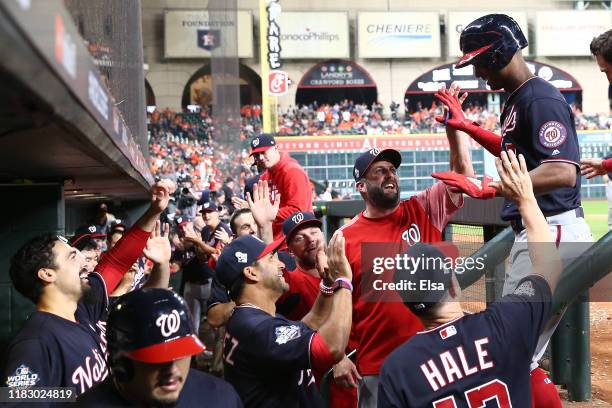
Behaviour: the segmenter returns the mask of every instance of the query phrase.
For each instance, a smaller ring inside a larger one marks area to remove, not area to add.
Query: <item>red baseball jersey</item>
[[[445,185],[439,182],[408,200],[402,201],[393,213],[381,218],[368,218],[362,212],[341,228],[346,241],[346,254],[353,272],[353,332],[350,336],[358,342],[357,367],[361,375],[377,375],[384,360],[393,350],[423,328],[419,320],[405,307],[397,293],[387,291],[385,299],[378,299],[373,295],[374,289],[371,285],[362,285],[362,275],[367,274],[371,275],[372,265],[362,265],[362,249],[365,253],[372,248],[365,244],[385,243],[385,251],[392,249],[390,243],[397,243],[397,253],[401,250],[401,246],[412,245],[418,242],[431,243],[441,241],[443,229],[451,215],[463,204],[462,196],[456,195],[457,203],[453,202]]]
[[[283,277],[289,286],[289,290],[282,295],[277,301],[277,312],[291,320],[301,320],[312,308],[319,293],[319,289],[320,277],[311,275],[304,271],[299,266],[293,271],[289,271],[283,270]]]

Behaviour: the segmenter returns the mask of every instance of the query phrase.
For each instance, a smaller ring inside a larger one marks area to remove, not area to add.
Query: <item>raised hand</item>
[[[200,234],[196,233],[194,229],[193,224],[192,222],[187,222],[182,228],[182,229],[184,233],[184,239],[188,241],[195,242],[202,240]]]
[[[332,237],[329,243],[327,254],[328,269],[328,273],[333,278],[330,280],[334,281],[339,278],[345,278],[351,281],[353,276],[351,268],[345,253],[345,239],[341,230],[337,230]]]
[[[169,239],[169,232],[170,228],[168,223],[164,223],[162,230],[160,221],[157,221],[155,228],[147,242],[143,252],[146,257],[156,264],[169,263],[171,256],[171,247]]]
[[[175,191],[176,187],[174,183],[171,180],[165,179],[155,183],[151,188],[151,210],[155,213],[161,213],[167,208],[171,194]]]
[[[253,185],[253,198],[247,193],[247,199],[248,205],[256,222],[260,227],[274,221],[278,212],[280,203],[280,194],[275,194],[274,201],[271,203],[270,190],[267,181],[257,181],[259,182]]]
[[[244,208],[248,208],[248,202],[237,196],[233,196],[231,200],[231,201],[233,205],[236,210]]]
[[[496,167],[501,180],[498,182],[492,182],[488,185],[494,188],[498,193],[506,198],[510,199],[520,206],[521,203],[528,201],[535,201],[535,197],[532,184],[525,160],[523,155],[520,154],[517,158],[514,152],[510,150],[508,153],[502,150],[500,158],[496,158]]]
[[[227,232],[222,228],[215,230],[214,237],[219,240],[225,245],[227,245],[231,240],[231,238]]]
[[[444,111],[443,115],[435,117],[435,120],[458,130],[465,130],[468,125],[473,123],[465,116],[462,110],[462,104],[467,97],[467,92],[460,96],[459,97],[460,88],[457,84],[453,83],[448,91],[445,87],[440,88],[434,95],[434,97],[444,104]]]

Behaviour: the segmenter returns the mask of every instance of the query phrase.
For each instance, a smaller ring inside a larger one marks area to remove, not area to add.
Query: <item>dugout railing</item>
[[[587,401],[591,398],[590,353],[590,335],[588,289],[607,275],[612,269],[612,234],[609,232],[565,268],[553,296],[553,313],[566,311],[551,341],[551,377],[556,384],[563,384],[567,387],[569,399],[573,401]],[[514,232],[498,217],[503,200],[499,199],[484,201],[466,197],[464,207],[453,215],[444,232],[444,240],[455,242],[462,252],[470,251],[463,256],[485,259],[484,268],[480,270],[474,269],[457,276],[464,297],[469,297],[462,304],[467,313],[483,310],[486,304],[500,298],[504,282],[506,261],[514,241]],[[344,220],[352,218],[365,208],[363,200],[347,200],[343,201],[318,201],[314,207],[322,213],[324,235],[329,239],[335,230],[343,224]],[[324,377],[322,388],[325,397],[328,389],[326,382],[332,380],[331,372]]]

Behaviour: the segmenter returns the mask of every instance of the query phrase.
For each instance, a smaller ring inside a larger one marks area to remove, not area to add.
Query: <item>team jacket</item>
[[[267,180],[272,190],[273,194],[277,193],[281,194],[280,208],[273,224],[274,240],[283,236],[282,229],[282,223],[291,214],[298,211],[313,211],[312,202],[312,187],[308,176],[304,170],[296,160],[285,154],[281,154],[281,159],[275,166],[265,172],[260,176],[260,180]]]

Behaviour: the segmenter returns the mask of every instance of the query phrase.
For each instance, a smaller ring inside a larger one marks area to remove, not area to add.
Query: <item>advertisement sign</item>
[[[358,17],[358,54],[360,58],[412,58],[437,57],[441,56],[439,17],[437,12],[359,12]]]
[[[348,16],[346,12],[293,12],[283,11],[280,17],[282,53],[283,59],[314,59],[337,58],[349,58],[349,29]]]
[[[424,134],[422,135],[370,135],[364,136],[360,135],[352,136],[310,136],[288,137],[277,137],[276,141],[279,149],[286,152],[324,152],[347,151],[364,151],[376,148],[380,149],[391,148],[400,150],[409,149],[449,149],[448,138],[443,134]],[[470,139],[470,144],[473,148],[478,145]]]
[[[309,70],[302,78],[297,88],[328,88],[375,87],[376,85],[369,74],[356,64],[350,61],[340,60],[332,60],[318,64]]]
[[[278,70],[274,70],[269,72],[269,78],[268,82],[269,88],[269,94],[273,96],[280,96],[285,94],[288,92],[289,82],[289,78],[287,73],[283,71]]]
[[[488,14],[496,13],[505,14],[513,18],[518,24],[527,39],[528,39],[528,29],[527,16],[525,12],[487,11],[470,11],[468,12],[451,12],[448,14],[447,29],[448,53],[449,56],[456,57],[462,56],[459,44],[460,35],[465,26],[478,18]],[[530,54],[529,44],[522,52],[525,57]]]
[[[566,11],[554,11],[538,12],[536,16],[536,39],[537,55],[542,56],[590,56],[589,44],[593,38],[610,29],[612,25],[612,15],[610,11],[585,10],[581,11],[568,10]]]
[[[210,18],[208,11],[204,10],[167,10],[164,15],[164,50],[166,58],[191,58],[210,57],[214,49],[224,46],[228,49],[237,49],[237,56],[241,58],[253,58],[253,30],[252,15],[250,11],[237,11],[235,21]],[[225,44],[228,39],[224,38],[223,32],[230,32],[231,29],[236,29],[237,46],[229,46]]]

